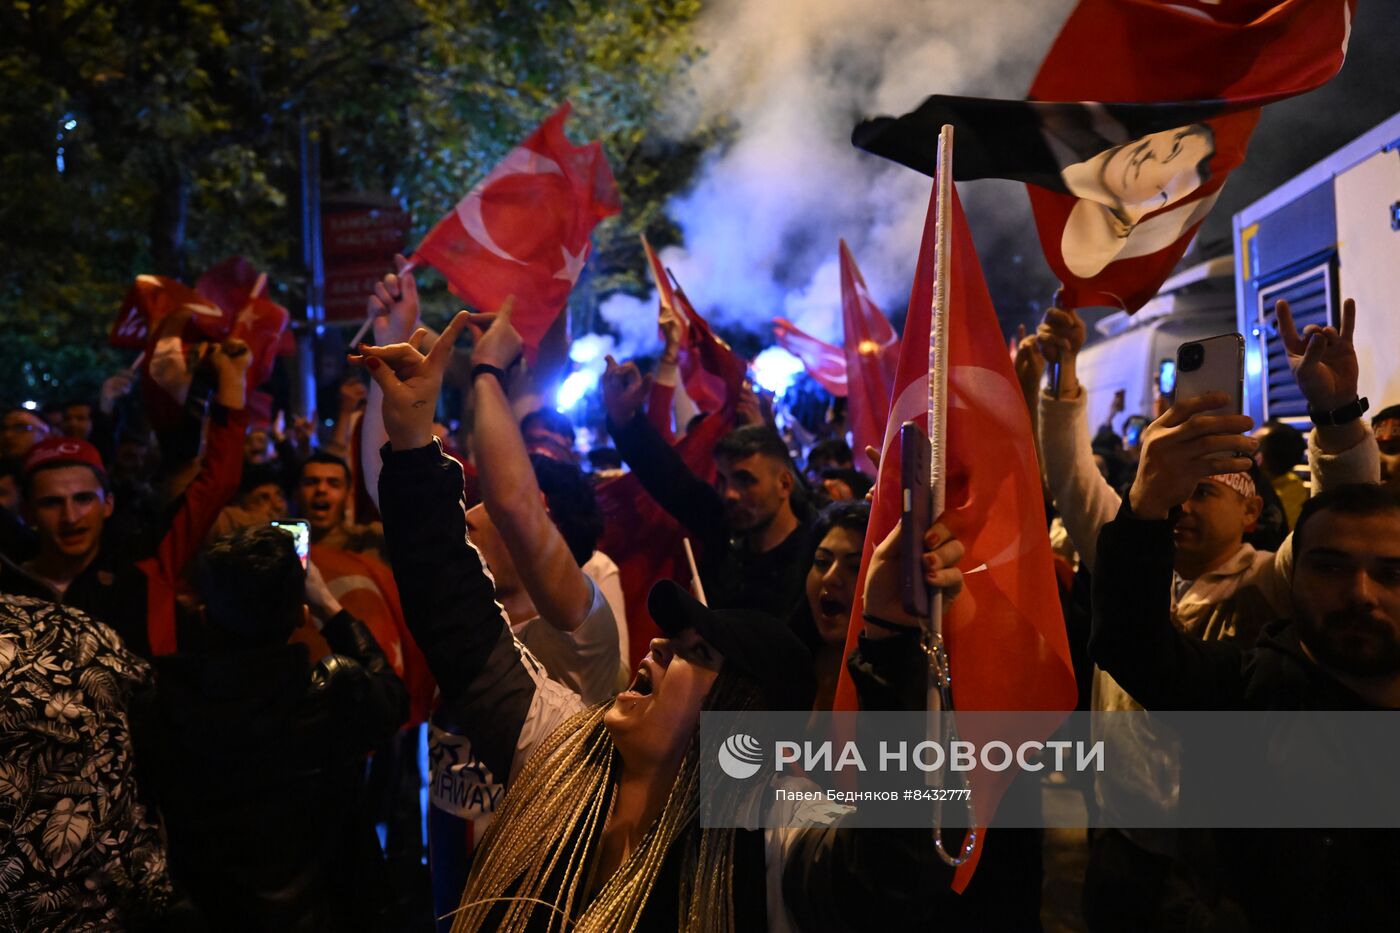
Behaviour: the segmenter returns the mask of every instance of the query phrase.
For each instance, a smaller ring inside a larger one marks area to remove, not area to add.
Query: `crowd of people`
[[[25,930],[711,930],[1040,930],[1044,868],[1039,830],[994,830],[970,886],[957,894],[926,830],[704,828],[698,819],[699,720],[702,710],[829,710],[845,669],[865,709],[922,709],[927,679],[921,622],[903,606],[897,534],[873,543],[856,650],[846,651],[870,513],[871,478],[857,467],[840,418],[798,419],[743,386],[712,411],[687,396],[672,329],[659,359],[609,363],[601,385],[607,439],[581,456],[569,417],[535,406],[512,309],[456,315],[440,335],[423,326],[412,273],[386,275],[369,298],[374,340],[350,354],[333,429],[256,422],[248,411],[249,351],[237,341],[188,344],[182,397],[124,370],[105,381],[99,398],[48,408],[7,407],[0,439],[0,929]],[[1400,405],[1361,417],[1351,302],[1336,326],[1296,332],[1286,303],[1277,309],[1281,337],[1315,429],[1222,412],[1224,396],[1164,399],[1158,411],[1091,428],[1076,362],[1087,332],[1076,312],[1056,307],[1012,349],[1040,452],[1046,514],[1083,710],[1393,710],[1400,706]],[[1089,930],[1366,929],[1394,914],[1400,840],[1388,830],[1143,831],[1123,827],[1090,831],[1082,913]],[[1167,809],[1205,777],[1143,768],[1101,773],[1084,797],[1107,826],[1129,798]],[[694,570],[636,581],[603,543],[647,537],[664,521]],[[924,539],[925,582],[956,599],[963,546],[941,522]],[[440,422],[443,383],[453,358],[468,361],[466,432]],[[1146,756],[1158,735],[1113,753]]]

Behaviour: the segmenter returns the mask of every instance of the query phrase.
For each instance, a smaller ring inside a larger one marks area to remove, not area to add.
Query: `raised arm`
[[[374,317],[373,329],[376,346],[386,346],[406,342],[420,325],[419,302],[415,279],[411,271],[403,271],[408,262],[403,256],[395,256],[398,274],[389,273],[375,287],[367,302],[368,313]],[[368,394],[360,429],[360,467],[365,487],[372,501],[378,507],[379,485],[378,481],[381,468],[380,449],[388,439],[383,420],[383,391],[373,378],[368,386]]]
[[[382,392],[383,425],[389,441],[381,450],[383,465],[379,478],[380,505],[391,563],[407,623],[443,693],[442,714],[471,738],[475,750],[495,775],[513,775],[550,731],[582,706],[577,697],[561,685],[549,680],[541,667],[513,639],[477,551],[467,538],[461,467],[443,454],[432,434],[433,411],[451,349],[470,317],[459,313],[426,357],[418,350],[428,335],[420,328],[406,344],[365,348],[351,360],[366,366]]]
[[[216,390],[209,409],[207,443],[198,473],[186,489],[154,553],[138,565],[148,577],[157,577],[166,584],[162,589],[172,592],[221,511],[236,492],[241,481],[244,439],[248,422],[246,409],[246,375],[252,356],[242,341],[231,341],[212,350],[212,358],[217,374]],[[162,611],[149,611],[147,636],[153,654],[169,654],[178,648],[173,614]]]
[[[1087,418],[1087,394],[1077,379],[1076,360],[1085,339],[1085,325],[1074,311],[1050,308],[1037,332],[1037,345],[1048,364],[1060,364],[1060,392],[1058,400],[1048,392],[1040,394],[1038,425],[1042,472],[1070,539],[1086,565],[1093,566],[1100,529],[1115,517],[1121,503],[1121,499],[1099,472],[1094,462]]]
[[[633,363],[619,364],[608,356],[608,367],[603,377],[604,404],[608,415],[608,429],[620,453],[649,495],[706,546],[719,550],[724,546],[728,534],[723,517],[723,504],[713,487],[697,478],[639,410],[650,388]]]
[[[1174,556],[1173,529],[1176,508],[1185,502],[1200,481],[1214,474],[1246,471],[1251,461],[1238,453],[1255,451],[1259,442],[1242,434],[1253,425],[1248,416],[1207,414],[1228,401],[1222,392],[1181,400],[1145,429],[1138,473],[1121,513],[1101,532],[1093,574],[1093,619],[1089,650],[1095,663],[1110,674],[1132,697],[1149,710],[1237,708],[1242,700],[1241,647],[1229,642],[1203,641],[1179,631],[1172,622],[1170,598]]]
[[[511,301],[507,302],[488,329],[479,333],[473,355],[477,463],[482,500],[513,561],[529,597],[542,618],[564,631],[574,631],[583,623],[593,603],[593,590],[549,515],[504,386],[492,372],[507,372],[521,352],[522,339],[511,323]]]

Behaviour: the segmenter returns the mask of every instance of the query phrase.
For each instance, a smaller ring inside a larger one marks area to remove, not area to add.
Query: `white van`
[[[1084,348],[1078,359],[1078,377],[1088,392],[1088,414],[1091,434],[1107,420],[1115,393],[1122,389],[1125,397],[1125,411],[1114,419],[1114,429],[1123,434],[1123,422],[1132,415],[1154,416],[1154,403],[1164,368],[1170,391],[1178,346],[1182,343],[1236,331],[1236,312],[1233,256],[1225,255],[1195,265],[1166,280],[1158,294],[1134,315],[1118,312],[1101,319],[1094,327],[1104,337]]]

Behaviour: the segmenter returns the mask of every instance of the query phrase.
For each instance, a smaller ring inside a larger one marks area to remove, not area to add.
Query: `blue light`
[[[59,173],[64,173],[66,166],[63,147],[59,147],[56,156],[56,168]]]
[[[1262,363],[1260,351],[1256,344],[1251,343],[1246,346],[1245,363],[1246,373],[1251,380],[1259,377],[1262,372]]]
[[[78,124],[75,119],[68,119],[63,125],[65,130],[71,131],[75,129]]]
[[[752,363],[753,379],[761,387],[780,397],[784,395],[804,368],[801,360],[783,348],[776,346],[770,346],[759,353]]]
[[[572,373],[564,379],[557,392],[556,405],[561,410],[568,410],[573,408],[581,402],[585,395],[595,388],[599,379],[598,373],[585,370],[580,370]]]

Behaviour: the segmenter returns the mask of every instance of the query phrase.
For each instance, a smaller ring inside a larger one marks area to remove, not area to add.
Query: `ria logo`
[[[748,779],[759,771],[763,759],[762,748],[758,740],[748,734],[740,733],[729,736],[721,746],[717,754],[719,764],[723,772],[730,777],[737,780]]]

